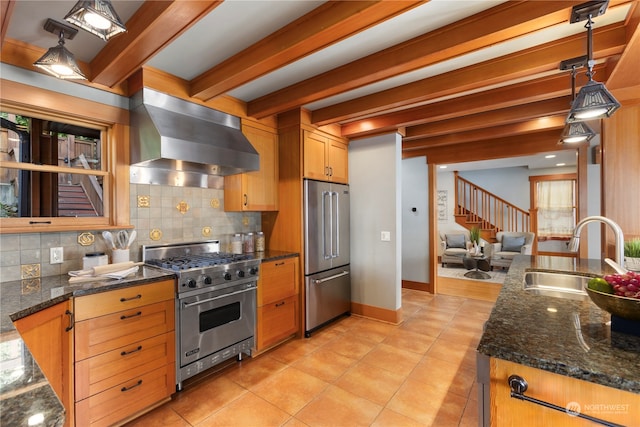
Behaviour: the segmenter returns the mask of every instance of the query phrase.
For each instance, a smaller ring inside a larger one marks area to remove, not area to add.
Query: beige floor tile
[[[378,343],[357,337],[343,337],[332,341],[323,346],[323,349],[330,350],[347,357],[352,358],[359,359],[363,357],[377,345]]]
[[[289,419],[290,415],[273,405],[250,392],[249,392],[240,399],[234,401],[195,426],[196,427],[271,427],[281,425]]]
[[[287,365],[265,354],[254,359],[250,359],[242,362],[225,372],[226,377],[236,383],[245,388],[251,388],[266,380],[272,375],[286,368]]]
[[[470,348],[468,344],[453,342],[442,339],[438,339],[433,342],[426,355],[442,360],[454,363],[461,364],[467,355]]]
[[[130,423],[126,424],[127,427],[190,427],[191,425],[170,408],[169,404],[165,404],[149,413],[144,415]]]
[[[179,415],[192,425],[196,425],[212,414],[222,409],[227,405],[235,400],[248,393],[246,389],[242,387],[223,376],[214,379],[183,390],[183,391],[174,395],[170,407]]]
[[[352,335],[350,336],[377,342],[381,342],[398,328],[398,326],[385,323],[373,320],[366,319],[350,328],[349,331]]]
[[[416,381],[424,382],[429,384],[433,387],[467,398],[470,394],[476,377],[476,373],[475,369],[471,369],[464,365],[459,363],[442,360],[431,357],[427,354],[417,366],[412,373],[410,379]]]
[[[285,364],[290,364],[309,354],[318,349],[318,346],[313,343],[310,340],[303,338],[294,339],[287,342],[268,353],[269,356]]]
[[[385,408],[375,420],[371,427],[420,427],[426,425],[406,416],[400,414],[389,409]]]
[[[416,353],[405,351],[407,350],[384,344],[380,344],[373,349],[362,358],[363,362],[373,365],[386,370],[406,376],[411,372],[421,359],[421,355]]]
[[[342,375],[345,371],[355,363],[358,359],[346,357],[330,350],[326,350],[323,348],[320,349],[300,359],[291,365],[302,371],[328,382],[332,382]]]
[[[364,362],[359,362],[336,381],[335,385],[342,388],[347,391],[381,405],[385,405],[396,392],[405,380],[406,376],[399,373],[380,368]]]
[[[383,344],[389,345],[400,349],[420,354],[425,354],[431,347],[436,340],[436,338],[401,328],[396,332],[383,340]]]
[[[448,323],[448,321],[437,321],[429,322],[423,319],[416,319],[412,318],[404,322],[399,328],[400,329],[405,331],[409,331],[425,335],[433,338],[437,338],[446,326]]]
[[[294,417],[291,417],[285,424],[284,423],[282,427],[309,427],[309,426],[298,419]]]
[[[303,407],[324,390],[330,384],[314,376],[301,371],[293,367],[289,367],[272,375],[266,380],[251,389],[253,393],[293,416]]]
[[[330,386],[316,399],[296,414],[296,418],[300,420],[311,427],[334,426],[370,426],[382,409],[382,406],[376,404],[366,399],[355,395],[335,386]]]

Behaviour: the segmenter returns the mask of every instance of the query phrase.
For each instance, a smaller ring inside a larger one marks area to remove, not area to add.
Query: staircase
[[[58,184],[58,215],[62,217],[94,217],[99,215],[89,199],[83,187],[77,184]]]
[[[504,231],[522,232],[530,231],[530,214],[505,200],[467,180],[461,177],[455,171],[454,176],[455,199],[454,204],[455,208],[454,215],[456,223],[468,229],[477,226],[481,231],[481,238],[490,242],[495,242],[495,236],[497,232]]]

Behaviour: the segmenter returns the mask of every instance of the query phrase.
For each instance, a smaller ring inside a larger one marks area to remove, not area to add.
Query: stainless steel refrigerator
[[[350,235],[349,185],[304,179],[305,278],[305,336],[309,337],[312,331],[342,315],[350,313],[351,307],[350,255]]]

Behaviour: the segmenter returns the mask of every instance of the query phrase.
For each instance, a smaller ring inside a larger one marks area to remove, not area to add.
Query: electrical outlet
[[[382,231],[381,234],[381,241],[390,241],[391,239],[391,233],[388,231]]]
[[[50,249],[50,264],[58,264],[63,262],[63,247],[56,247]]]

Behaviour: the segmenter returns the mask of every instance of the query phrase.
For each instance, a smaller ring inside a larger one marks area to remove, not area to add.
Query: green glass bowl
[[[585,289],[592,301],[601,309],[621,318],[629,320],[640,321],[640,299],[631,298],[618,296],[593,290],[585,286]]]

